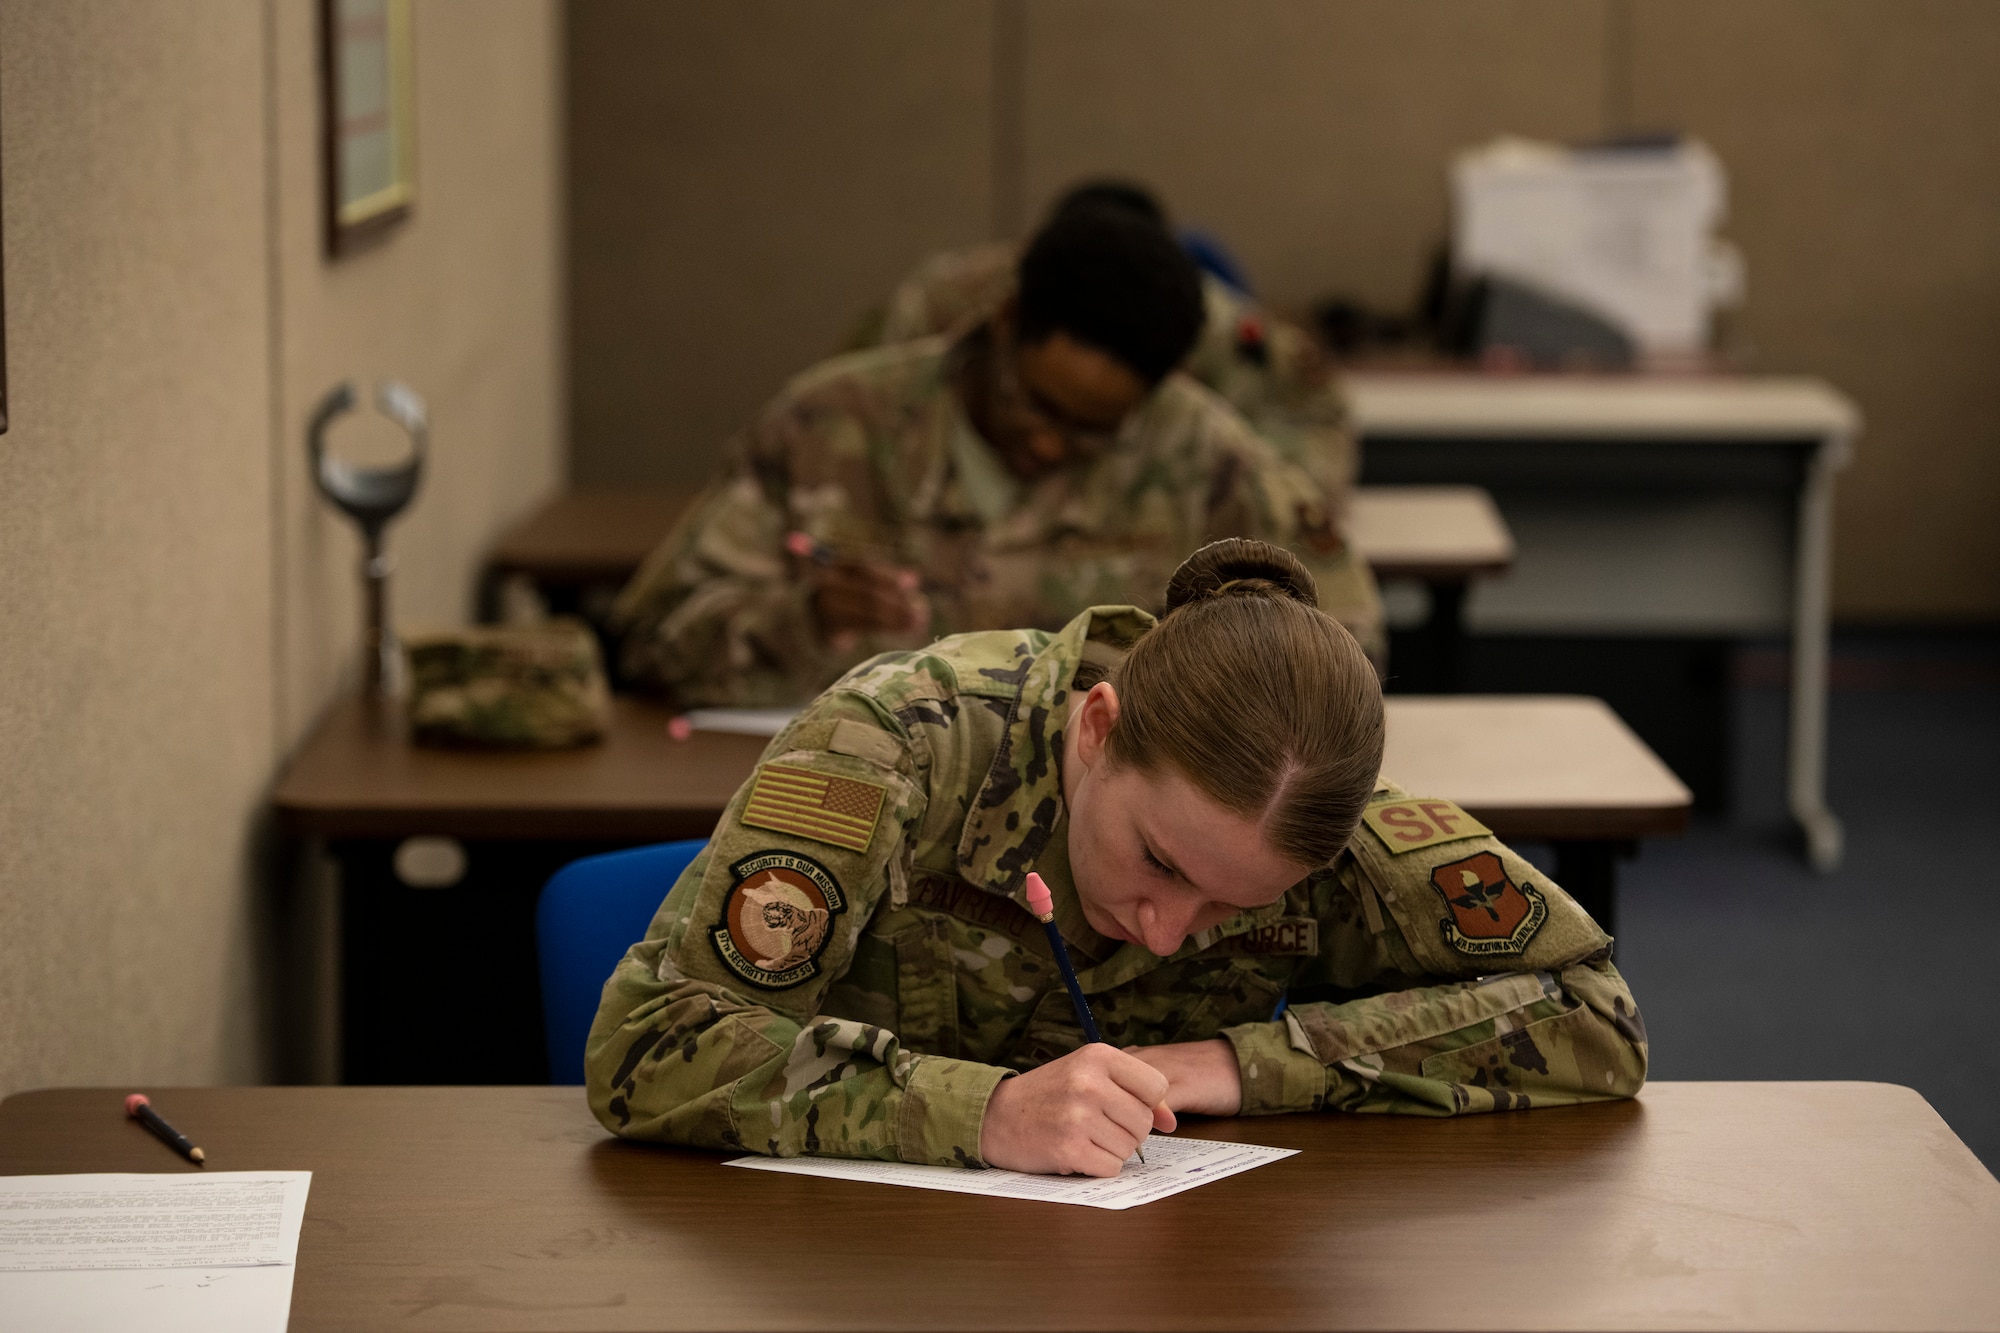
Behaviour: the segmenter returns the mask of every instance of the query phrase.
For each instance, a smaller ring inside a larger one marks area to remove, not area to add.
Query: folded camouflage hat
[[[603,737],[609,713],[609,692],[596,638],[582,622],[564,619],[533,627],[477,628],[413,635],[405,639],[410,681],[409,716],[412,739],[418,744],[504,748],[560,748],[593,742]]]

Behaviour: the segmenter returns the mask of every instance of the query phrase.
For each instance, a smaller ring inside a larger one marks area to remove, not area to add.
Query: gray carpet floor
[[[2000,1171],[2000,816],[2000,641],[1990,636],[1877,637],[1838,639],[1830,723],[1829,796],[1847,832],[1846,861],[1832,876],[1805,867],[1782,812],[1786,694],[1761,682],[1771,670],[1741,672],[1734,693],[1734,798],[1729,816],[1705,818],[1681,838],[1649,841],[1621,873],[1617,963],[1630,979],[1648,1024],[1656,1079],[1880,1080],[1908,1085],[1923,1094],[1990,1169]]]

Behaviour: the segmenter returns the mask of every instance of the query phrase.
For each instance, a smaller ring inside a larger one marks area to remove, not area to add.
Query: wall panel
[[[1390,307],[1409,304],[1446,225],[1445,166],[1452,152],[1505,132],[1562,139],[1600,133],[1606,99],[1607,22],[1600,0],[1436,0],[1415,6],[1386,0],[1243,0],[1225,5],[1199,0],[1028,0],[1024,67],[1026,194],[1038,204],[1086,174],[1129,173],[1156,184],[1179,219],[1215,229],[1236,249],[1261,291],[1277,304],[1303,306],[1335,289]]]
[[[257,897],[250,865],[251,820],[272,763],[270,496],[265,328],[262,25],[257,0],[192,0],[180,5],[11,3],[0,8],[0,129],[4,129],[6,309],[11,424],[0,445],[0,1095],[49,1082],[130,1084],[255,1079],[263,1069],[256,970]]]
[[[426,398],[431,414],[431,459],[416,502],[390,529],[393,616],[404,625],[454,625],[469,621],[480,561],[501,528],[560,487],[567,471],[562,301],[561,22],[553,0],[428,0],[415,6],[417,200],[411,217],[363,252],[329,262],[322,243],[316,22],[312,0],[286,0],[276,8],[278,387],[277,439],[283,735],[297,739],[342,682],[355,681],[360,648],[359,541],[353,524],[317,497],[306,463],[304,426],[324,392],[343,379],[354,379],[369,404],[334,428],[333,443],[354,457],[400,457],[402,432],[373,411],[371,386],[384,377],[402,379]]]
[[[2000,374],[2000,101],[2000,6],[1981,0],[1636,0],[1632,28],[1634,121],[1683,126],[1711,142],[1729,167],[1733,199],[1728,230],[1748,255],[1749,295],[1735,332],[1758,370],[1807,371],[1827,377],[1859,400],[1868,423],[1854,467],[1840,479],[1834,611],[1844,618],[1905,621],[2000,618]]]
[[[0,86],[11,429],[0,440],[0,1096],[34,1084],[251,1082],[315,1067],[293,1038],[327,1040],[324,1024],[281,1026],[278,996],[311,1001],[326,979],[324,893],[300,895],[272,850],[266,795],[279,763],[355,664],[357,541],[313,496],[303,464],[303,420],[321,390],[341,376],[402,375],[431,401],[435,462],[417,507],[393,535],[402,620],[463,621],[481,554],[503,524],[559,485],[563,470],[558,0],[427,0],[417,8],[419,196],[415,217],[369,253],[328,265],[320,250],[315,0],[5,0],[0,5]],[[391,446],[364,422],[342,442],[364,452]]]
[[[923,253],[985,235],[990,216],[990,0],[882,0],[866,5],[807,5],[777,0],[584,0],[570,7],[571,307],[576,475],[586,481],[691,479],[708,476],[726,440],[785,379],[835,348],[862,310]]]

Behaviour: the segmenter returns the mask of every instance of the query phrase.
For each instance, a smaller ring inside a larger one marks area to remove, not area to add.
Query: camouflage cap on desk
[[[580,621],[558,620],[542,626],[468,629],[418,635],[405,640],[411,686],[409,716],[412,739],[418,744],[504,748],[561,748],[601,740],[608,722],[609,692],[596,637]]]

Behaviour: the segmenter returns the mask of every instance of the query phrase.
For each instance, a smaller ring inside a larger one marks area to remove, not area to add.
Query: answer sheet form
[[[212,1333],[282,1333],[287,1326],[300,1230],[311,1174],[307,1172],[185,1172],[168,1174],[84,1174],[0,1177],[0,1323],[11,1333],[184,1330]]]
[[[1129,1158],[1117,1177],[1047,1176],[997,1169],[976,1169],[848,1159],[747,1157],[731,1159],[724,1165],[782,1173],[819,1176],[874,1183],[1121,1210],[1144,1204],[1295,1155],[1298,1150],[1155,1135],[1145,1141],[1146,1163]]]

